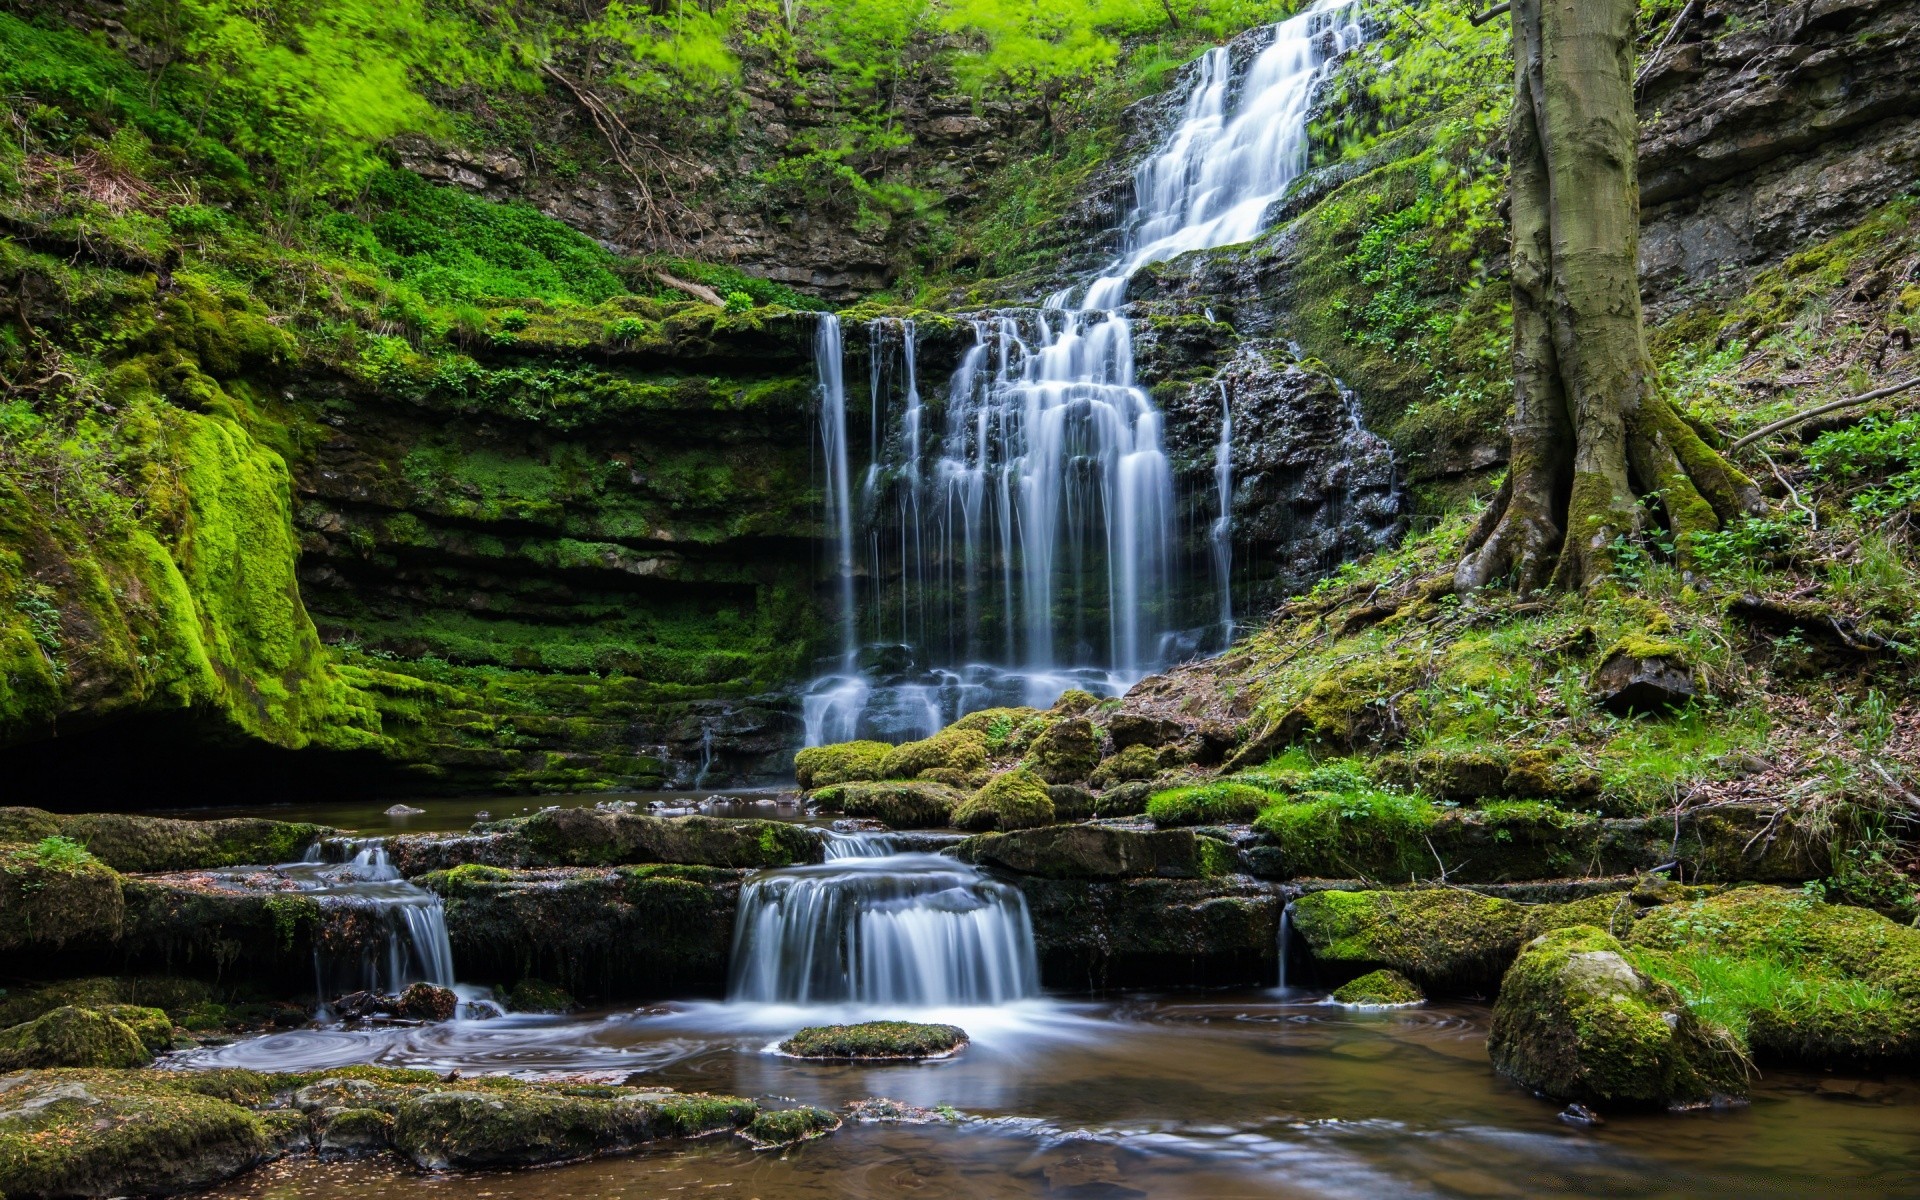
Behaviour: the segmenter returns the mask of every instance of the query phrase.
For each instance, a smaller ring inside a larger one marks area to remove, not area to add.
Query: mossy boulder
[[[1233,874],[1238,864],[1231,845],[1187,830],[1148,831],[1093,824],[1075,824],[978,835],[963,841],[956,851],[961,860],[1021,874],[1056,879],[1114,879],[1147,877],[1201,879]]]
[[[882,781],[873,783],[851,782],[832,786],[815,792],[813,798],[821,807],[853,817],[876,819],[895,829],[940,828],[950,824],[954,809],[961,803],[964,794],[949,784],[928,781]]]
[[[458,998],[452,989],[418,981],[406,987],[395,999],[396,1014],[416,1020],[434,1022],[451,1020],[458,1010]]]
[[[0,1030],[0,1069],[71,1067],[130,1068],[151,1063],[154,1051],[144,1042],[140,1031],[111,1013],[73,1006],[62,1006],[23,1024]],[[171,1023],[155,1010],[139,1009],[134,1019],[151,1035],[155,1027],[148,1014],[166,1026],[166,1043],[171,1041]]]
[[[1623,639],[1609,648],[1588,686],[1600,705],[1619,715],[1663,713],[1684,705],[1696,698],[1697,690],[1686,646],[1668,639],[1647,635],[1637,635]]]
[[[890,749],[880,761],[877,778],[892,780],[934,779],[954,786],[977,786],[988,765],[987,735],[977,730],[950,727],[926,739],[905,743]]]
[[[500,831],[515,833],[532,851],[540,865],[587,866],[662,863],[748,868],[780,867],[818,860],[822,852],[818,839],[804,828],[788,822],[696,816],[664,818],[621,811],[574,807],[547,809],[532,816],[478,826],[483,832]]]
[[[1152,780],[1135,780],[1114,785],[1096,795],[1093,813],[1095,817],[1127,817],[1143,815],[1156,789]]]
[[[1028,751],[1027,760],[1033,772],[1049,783],[1060,784],[1086,781],[1100,763],[1100,734],[1090,719],[1079,715],[1059,721],[1033,741]]]
[[[283,1118],[267,1119],[247,1107],[269,1100],[261,1077],[249,1072],[172,1072],[91,1070],[51,1070],[20,1073],[0,1080],[0,1193],[10,1198],[166,1195],[208,1188],[304,1142],[304,1121],[296,1129]]]
[[[1383,969],[1370,972],[1346,983],[1332,993],[1333,1000],[1338,1003],[1356,1007],[1389,1007],[1416,1004],[1425,1001],[1425,995],[1417,985],[1396,971]]]
[[[1045,781],[1031,770],[1017,768],[995,776],[977,791],[952,809],[952,825],[967,830],[1014,830],[1049,825],[1055,820],[1055,809]]]
[[[0,806],[0,844],[30,844],[61,833],[59,819],[53,814],[37,808],[12,806]]]
[[[949,1055],[967,1043],[969,1037],[960,1027],[942,1024],[922,1024],[894,1021],[877,1021],[857,1024],[809,1027],[802,1029],[780,1044],[783,1053],[800,1058],[835,1059],[922,1059]]]
[[[875,741],[855,741],[825,746],[809,747],[798,751],[795,756],[795,773],[798,786],[804,790],[855,780],[871,780],[880,778],[881,763],[894,748],[887,743]]]
[[[73,943],[97,946],[120,938],[127,915],[121,876],[86,853],[51,855],[43,851],[46,840],[30,845],[0,845],[0,952],[52,952]]]
[[[1125,747],[1115,754],[1101,761],[1095,768],[1088,779],[1095,788],[1105,789],[1130,781],[1151,779],[1160,769],[1160,752],[1156,749],[1144,744],[1134,744]]]
[[[1600,928],[1581,925],[1552,931],[1530,941],[1505,974],[1494,1010],[1488,1050],[1496,1068],[1526,1086],[1558,1099],[1603,1106],[1687,1106],[1745,1094],[1747,1061],[1732,1036],[1692,1014],[1675,990],[1650,978],[1632,965],[1621,942]]]
[[[1445,887],[1403,891],[1320,891],[1302,896],[1291,905],[1292,927],[1316,960],[1350,970],[1390,969],[1413,980],[1428,990],[1457,994],[1490,993],[1529,932],[1530,909],[1518,903]]]
[[[758,1150],[778,1150],[824,1136],[837,1130],[843,1121],[835,1114],[813,1106],[803,1106],[794,1108],[761,1112],[737,1134]]]
[[[93,976],[54,982],[33,987],[11,987],[0,1001],[0,1027],[19,1024],[66,1004],[112,1012],[120,1008],[159,1011],[175,1024],[187,1025],[189,1018],[221,1006],[214,989],[199,980],[154,976]]]
[[[319,1115],[320,1129],[315,1144],[316,1156],[323,1161],[358,1160],[386,1152],[391,1148],[394,1119],[390,1113],[371,1108],[347,1108],[330,1110]]]

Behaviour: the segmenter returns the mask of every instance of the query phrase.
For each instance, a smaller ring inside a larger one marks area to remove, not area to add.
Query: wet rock
[[[68,1067],[125,1068],[146,1065],[154,1056],[134,1027],[106,1012],[65,1005],[26,1023],[0,1030],[0,1069]],[[170,1042],[171,1024],[155,1010],[139,1010],[165,1022]],[[151,1018],[136,1015],[135,1019],[145,1026]]]
[[[399,1015],[423,1021],[444,1021],[452,1019],[458,1009],[458,999],[454,992],[448,988],[426,983],[414,983],[403,990],[396,999],[395,1010]]]
[[[876,1021],[857,1024],[809,1027],[802,1029],[780,1044],[781,1052],[797,1058],[837,1059],[924,1059],[950,1055],[968,1043],[968,1035],[958,1026],[939,1024],[921,1024],[893,1021]]]
[[[1014,879],[1030,910],[1045,985],[1076,990],[1135,987],[1267,985],[1274,979],[1281,899],[1276,890],[1243,877],[1188,880],[1141,878],[1122,880],[1061,880],[1025,875]]]
[[[1697,696],[1692,673],[1683,656],[1684,648],[1667,643],[1650,643],[1646,645],[1623,646],[1613,650],[1591,678],[1590,688],[1601,705],[1617,715],[1661,713],[1683,706]]]
[[[689,1136],[743,1127],[756,1115],[753,1102],[732,1097],[639,1092],[622,1089],[550,1089],[531,1087],[427,1090],[402,1098],[394,1108],[393,1147],[406,1161],[424,1170],[462,1170],[526,1166],[628,1152],[662,1137]]]
[[[962,843],[957,852],[962,861],[1018,873],[1056,879],[1118,879],[1150,876],[1181,879],[1203,879],[1234,873],[1236,856],[1229,845],[1186,829],[1153,831],[1094,824],[1078,824],[975,836]]]
[[[821,789],[812,798],[824,808],[841,812],[848,816],[876,819],[895,829],[936,828],[950,824],[954,808],[963,800],[963,793],[948,784],[928,781],[889,781],[869,783],[850,782]]]
[[[1529,942],[1503,978],[1489,1033],[1489,1053],[1497,1070],[1550,1097],[1593,1105],[1678,1106],[1706,1103],[1718,1096],[1743,1096],[1746,1089],[1745,1056],[1726,1033],[1697,1019],[1673,990],[1647,977],[1628,962],[1621,943],[1599,927],[1574,926],[1542,935]]]
[[[1056,821],[1080,821],[1093,816],[1098,806],[1098,798],[1090,788],[1080,784],[1048,784],[1047,793],[1053,805]]]
[[[952,1110],[941,1111],[886,1098],[871,1098],[849,1102],[844,1106],[850,1120],[862,1123],[911,1124],[928,1124],[951,1119]]]
[[[323,1161],[357,1160],[383,1153],[391,1148],[394,1119],[389,1113],[369,1108],[332,1108],[318,1114],[319,1134],[315,1147],[317,1156]]]
[[[968,830],[1012,830],[1048,825],[1055,820],[1056,813],[1045,781],[1038,774],[1024,768],[1017,768],[995,776],[971,796],[953,808],[951,819],[953,826]]]
[[[1182,740],[1191,732],[1189,727],[1171,719],[1135,713],[1119,712],[1107,720],[1107,734],[1117,752],[1124,752],[1130,748],[1139,747],[1155,750]]]
[[[401,803],[397,803],[385,810],[385,815],[392,817],[402,817],[419,815],[423,814],[426,810]]]
[[[1334,991],[1332,997],[1337,1003],[1357,1007],[1389,1007],[1416,1004],[1425,1001],[1425,996],[1419,987],[1398,972],[1384,969],[1374,971],[1350,981]]]
[[[445,897],[449,943],[465,977],[478,980],[542,978],[583,999],[720,993],[725,987],[740,885],[746,871],[662,864],[613,868],[562,868],[512,872],[470,867],[423,877],[418,882]]]

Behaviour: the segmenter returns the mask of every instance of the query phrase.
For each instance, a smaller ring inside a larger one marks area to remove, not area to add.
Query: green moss
[[[512,1011],[540,1013],[564,1013],[576,1010],[580,1006],[572,995],[564,989],[543,981],[529,978],[520,980],[507,992],[507,1005]]]
[[[801,749],[795,756],[795,769],[797,785],[804,790],[855,780],[872,780],[880,777],[881,765],[893,748],[886,743],[874,741],[856,741],[847,743]]]
[[[919,778],[932,779],[955,786],[978,786],[987,766],[988,754],[985,734],[975,730],[950,727],[929,738],[892,747],[878,762],[878,778],[909,780]]]
[[[813,796],[821,806],[850,816],[877,819],[895,829],[936,828],[948,825],[957,806],[962,802],[963,794],[949,784],[930,781],[890,781],[886,782],[851,782],[820,789]]]
[[[1221,780],[1205,784],[1173,788],[1154,793],[1147,803],[1145,814],[1161,827],[1211,824],[1229,824],[1250,822],[1267,808],[1283,802],[1283,797],[1259,787],[1232,780]]]
[[[1128,746],[1114,755],[1100,762],[1089,778],[1089,782],[1096,788],[1105,790],[1121,783],[1151,779],[1160,770],[1160,752],[1152,747],[1138,744]]]
[[[1291,875],[1366,878],[1394,882],[1430,872],[1434,855],[1425,838],[1440,817],[1431,802],[1420,796],[1368,790],[1313,800],[1290,802],[1267,808],[1255,819],[1255,828],[1271,839],[1279,868]]]
[[[830,1112],[810,1106],[798,1108],[761,1112],[739,1133],[759,1150],[779,1149],[827,1135],[841,1126],[840,1118]]]
[[[123,928],[126,910],[122,880],[116,872],[87,856],[74,861],[48,861],[35,847],[0,846],[0,950],[11,952],[55,949],[71,942],[99,942],[117,939]]]
[[[1292,927],[1317,959],[1346,968],[1389,969],[1409,977],[1429,989],[1460,994],[1490,988],[1507,967],[1530,928],[1530,910],[1514,902],[1451,889],[1433,888],[1392,892],[1315,891],[1291,904]]]
[[[1083,716],[1072,716],[1058,721],[1032,741],[1026,758],[1030,768],[1046,782],[1060,784],[1087,780],[1100,761],[1100,733],[1091,720]]]
[[[851,1025],[820,1026],[804,1028],[780,1044],[783,1053],[802,1058],[855,1059],[918,1059],[948,1055],[968,1042],[967,1034],[957,1026],[889,1021],[877,1021]]]
[[[996,775],[952,810],[952,824],[959,828],[970,830],[1013,830],[1053,824],[1056,814],[1046,783],[1040,776],[1023,767]]]
[[[0,1069],[67,1067],[95,1067],[124,1068],[146,1065],[154,1054],[143,1041],[140,1031],[110,1012],[68,1006],[57,1008],[26,1023],[0,1030]],[[166,1026],[166,1044],[171,1042],[171,1026],[157,1010],[134,1009],[130,1014],[143,1030],[152,1033],[154,1018]]]
[[[1398,972],[1381,968],[1350,981],[1334,991],[1333,998],[1338,1003],[1359,1007],[1387,1007],[1414,1004],[1424,1001],[1425,997],[1420,988]]]

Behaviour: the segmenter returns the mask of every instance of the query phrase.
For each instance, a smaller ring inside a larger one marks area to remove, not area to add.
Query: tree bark
[[[1638,277],[1637,120],[1633,103],[1633,0],[1514,0],[1515,94],[1510,120],[1514,402],[1508,482],[1455,573],[1462,591],[1508,580],[1521,590],[1586,587],[1612,571],[1621,541],[1639,536],[1648,512],[1639,499],[1649,497],[1663,514],[1686,566],[1692,536],[1763,503],[1754,484],[1703,443],[1659,391],[1646,346]]]

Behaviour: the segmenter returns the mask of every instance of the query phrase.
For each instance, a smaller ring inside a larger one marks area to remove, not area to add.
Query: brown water
[[[804,815],[792,788],[645,792],[527,797],[478,796],[421,798],[397,802],[389,797],[280,804],[230,805],[141,810],[151,815],[200,820],[234,817],[260,817],[282,820],[309,821],[368,836],[414,833],[464,832],[477,820],[524,816],[548,807],[590,807],[603,802],[631,802],[638,811],[677,815],[697,813],[719,816],[798,820]],[[394,804],[421,810],[417,813],[388,815]]]
[[[810,1064],[769,1053],[771,1042],[801,1024],[857,1014],[709,1004],[564,1018],[513,1017],[380,1032],[298,1031],[197,1053],[181,1065],[239,1064],[293,1068],[375,1060],[477,1071],[633,1070],[650,1083],[835,1107],[873,1095],[959,1110],[957,1120],[924,1126],[849,1125],[831,1137],[781,1153],[755,1154],[733,1139],[712,1139],[622,1159],[463,1179],[421,1177],[389,1166],[284,1163],[217,1194],[228,1198],[400,1199],[704,1196],[852,1200],[869,1197],[1491,1197],[1920,1197],[1920,1082],[1767,1073],[1749,1105],[1717,1112],[1620,1116],[1593,1130],[1562,1125],[1556,1108],[1497,1078],[1486,1061],[1484,1009],[1460,1006],[1363,1013],[1274,992],[1096,1004],[1033,1003],[933,1015],[969,1027],[976,1040],[952,1060],[920,1064]]]

